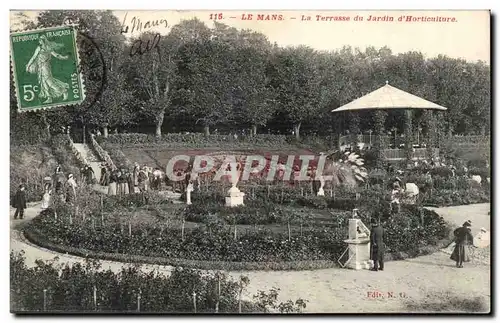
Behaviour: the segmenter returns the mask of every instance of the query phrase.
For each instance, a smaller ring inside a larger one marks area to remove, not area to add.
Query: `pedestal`
[[[364,269],[369,269],[373,267],[373,262],[370,258],[370,231],[356,215],[358,209],[353,209],[353,218],[349,219],[349,230],[348,228],[349,239],[343,241],[348,244],[348,261],[344,265],[345,267],[357,270]]]
[[[348,239],[343,241],[348,244],[349,251],[348,252],[349,261],[345,265],[345,267],[357,270],[365,269],[369,269],[373,267],[373,262],[370,258],[370,243],[369,239],[359,240],[352,240]]]
[[[193,190],[193,186],[191,183],[187,186],[186,193],[186,203],[187,205],[191,205],[192,204],[191,199],[191,193]]]
[[[232,186],[229,190],[227,194],[230,195],[225,198],[227,207],[233,207],[237,206],[244,205],[244,201],[243,199],[245,195],[245,193],[241,192],[236,186]]]
[[[324,190],[325,181],[323,176],[321,176],[319,180],[320,182],[320,188],[318,189],[317,196],[323,196],[325,195]]]

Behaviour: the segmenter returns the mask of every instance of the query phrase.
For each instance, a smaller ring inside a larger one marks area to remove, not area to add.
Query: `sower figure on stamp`
[[[370,235],[370,259],[374,261],[374,266],[371,270],[373,271],[384,270],[384,260],[385,246],[384,241],[385,235],[385,231],[382,226],[376,219],[372,219],[371,222],[372,227]]]
[[[18,189],[14,198],[13,205],[13,207],[17,209],[16,210],[14,215],[14,219],[17,219],[18,215],[22,220],[24,216],[24,211],[26,208],[26,198],[25,185],[21,184]]]
[[[452,253],[450,259],[456,261],[457,268],[463,268],[463,262],[469,262],[470,260],[469,251],[469,247],[473,245],[473,237],[471,233],[471,221],[469,220],[464,223],[462,227],[458,228],[454,231],[455,241],[456,244]]]
[[[47,100],[43,103],[51,103],[56,98],[62,97],[63,101],[66,101],[68,97],[69,84],[61,81],[52,76],[51,58],[54,57],[61,60],[65,60],[69,57],[57,53],[54,51],[64,48],[63,44],[50,41],[43,35],[39,38],[39,45],[35,50],[33,55],[26,66],[26,72],[37,75],[40,88],[39,96]]]

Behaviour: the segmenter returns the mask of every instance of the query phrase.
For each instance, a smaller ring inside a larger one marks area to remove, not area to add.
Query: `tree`
[[[123,77],[120,73],[120,68],[122,61],[125,37],[121,33],[121,24],[111,10],[90,10],[86,11],[74,10],[53,10],[40,12],[37,18],[36,27],[40,28],[61,25],[65,23],[78,24],[78,32],[77,39],[80,49],[80,68],[84,78],[86,97],[85,102],[77,106],[65,107],[67,122],[79,120],[84,127],[87,123],[105,127],[109,124],[121,123],[130,119],[131,115],[123,113],[128,110],[123,108],[124,103],[131,97],[123,91]],[[60,123],[61,118],[60,109],[47,113],[47,119],[51,122]],[[111,82],[106,78],[111,75]]]
[[[194,117],[196,121],[202,124],[206,135],[210,135],[210,127],[220,123],[227,123],[233,120],[232,108],[234,103],[236,85],[234,76],[237,70],[235,51],[228,44],[214,40],[204,40],[187,43],[180,48],[178,61],[179,79],[176,104],[183,107],[183,111]]]
[[[171,108],[172,98],[175,84],[176,70],[175,58],[177,49],[175,40],[171,37],[162,37],[158,34],[150,33],[144,33],[138,38],[133,40],[129,48],[129,58],[127,62],[127,66],[130,84],[134,85],[136,89],[136,94],[140,103],[140,112],[149,119],[153,119],[156,127],[155,134],[158,139],[162,134],[162,126],[164,121],[165,113]]]
[[[269,120],[273,117],[275,110],[275,98],[269,84],[270,81],[266,74],[269,62],[268,61],[269,53],[261,49],[252,47],[241,47],[236,49],[236,57],[238,69],[235,71],[237,79],[235,110],[235,118],[241,122],[252,126],[252,135],[257,135],[257,126],[265,126]]]
[[[319,110],[320,97],[319,86],[319,79],[317,75],[317,67],[312,63],[315,53],[311,48],[302,46],[300,47],[283,49],[278,51],[273,60],[270,71],[271,85],[277,96],[277,101],[279,108],[288,118],[292,122],[295,135],[298,140],[300,137],[300,128],[302,123],[317,114]]]

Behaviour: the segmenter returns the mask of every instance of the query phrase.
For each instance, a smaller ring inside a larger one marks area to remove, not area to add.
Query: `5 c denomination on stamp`
[[[13,70],[18,109],[19,112],[31,111],[59,106],[80,104],[85,100],[85,94],[83,80],[79,68],[79,60],[75,26],[61,26],[14,33],[10,34],[11,52],[11,62]]]

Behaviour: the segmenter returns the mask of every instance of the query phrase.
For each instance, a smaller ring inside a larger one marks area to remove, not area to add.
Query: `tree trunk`
[[[377,167],[382,167],[385,159],[384,152],[385,147],[386,149],[386,144],[384,139],[386,134],[385,133],[385,124],[387,116],[387,112],[380,110],[375,110],[373,117],[374,128],[374,132],[376,136],[374,146],[377,157]]]
[[[108,138],[109,133],[107,124],[106,126],[103,126],[103,134],[104,138]]]
[[[298,141],[300,138],[300,128],[301,124],[300,122],[296,124],[294,124],[294,129],[295,137]]]
[[[45,113],[46,112],[42,112],[42,118],[41,118],[45,128],[45,134],[47,138],[50,138],[50,124],[48,122],[47,117]]]
[[[45,125],[45,130],[47,138],[50,138],[51,134],[50,133],[50,125],[51,124],[47,123]]]
[[[405,124],[405,145],[407,163],[411,161],[413,157],[413,148],[412,127],[412,110],[408,109],[405,112],[406,117]]]
[[[204,128],[204,132],[205,136],[209,136],[210,134],[210,127],[207,125],[205,125]]]
[[[252,125],[252,136],[256,136],[257,134],[257,125]]]

